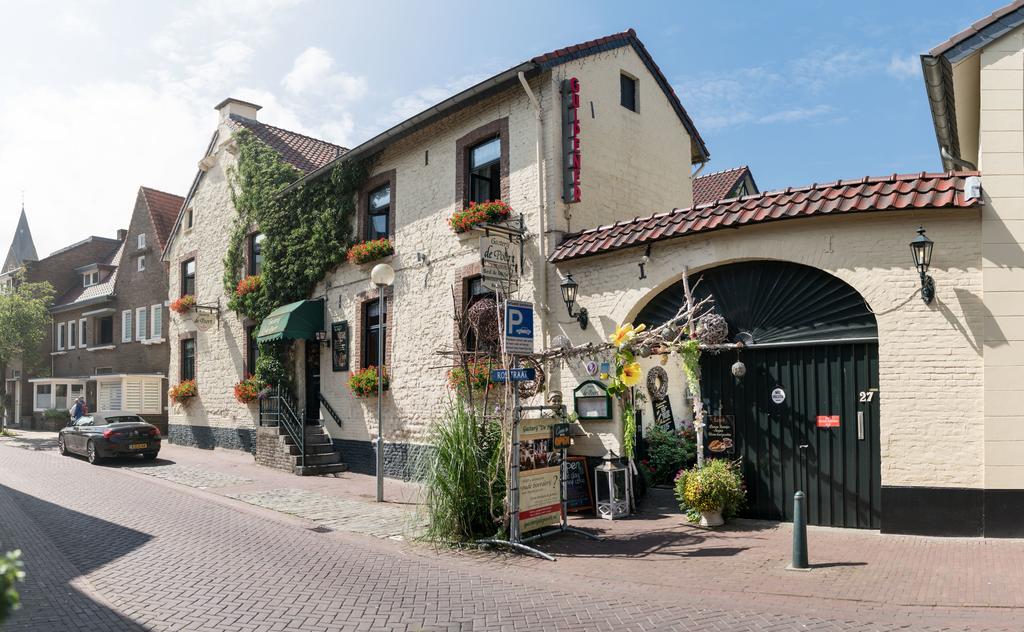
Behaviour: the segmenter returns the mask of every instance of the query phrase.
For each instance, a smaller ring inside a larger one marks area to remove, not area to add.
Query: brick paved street
[[[606,541],[594,546],[565,536],[544,545],[561,556],[555,564],[496,554],[458,554],[342,531],[314,533],[312,525],[359,521],[344,514],[369,506],[365,502],[332,498],[327,485],[345,485],[334,479],[309,482],[290,476],[295,485],[253,490],[254,482],[220,487],[190,483],[226,480],[208,473],[228,470],[235,479],[254,481],[261,476],[218,454],[167,450],[176,463],[164,465],[176,476],[154,477],[149,468],[120,463],[94,468],[78,458],[62,458],[39,442],[22,441],[21,448],[0,441],[0,548],[22,548],[30,578],[21,586],[25,604],[5,630],[267,630],[847,630],[1020,630],[1024,614],[1019,600],[1022,542],[892,539],[872,534],[828,531],[813,535],[820,541],[844,542],[843,556],[859,549],[860,557],[848,567],[835,560],[809,574],[783,573],[772,557],[785,527],[755,524],[698,539],[655,510],[637,519],[608,526]],[[931,576],[958,577],[948,592],[967,591],[974,607],[953,608]],[[908,574],[894,575],[871,548],[891,557],[901,555]],[[924,550],[930,552],[934,573],[915,562]],[[992,601],[982,603],[978,586],[991,586]],[[886,600],[900,582],[911,583],[902,595]],[[294,517],[255,506],[290,507]],[[319,515],[306,513],[318,499],[326,506]],[[183,461],[207,457],[210,468]],[[397,522],[403,510],[385,505]],[[249,496],[245,504],[223,496]],[[877,564],[886,573],[870,574]],[[969,564],[972,553],[981,563]]]

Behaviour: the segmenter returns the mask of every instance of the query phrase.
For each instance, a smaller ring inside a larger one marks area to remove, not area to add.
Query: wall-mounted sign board
[[[574,405],[575,411],[580,421],[595,420],[607,420],[612,418],[612,407],[611,398],[604,384],[595,380],[589,380],[580,384],[574,391]]]
[[[331,341],[332,369],[334,372],[349,371],[349,329],[347,320],[331,323]]]

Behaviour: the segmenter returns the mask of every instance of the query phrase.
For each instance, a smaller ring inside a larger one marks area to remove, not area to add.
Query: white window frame
[[[40,412],[47,410],[53,407],[54,399],[55,384],[48,382],[46,383],[35,383],[33,386],[33,411]],[[39,400],[39,386],[46,386],[50,388],[49,399],[49,405],[42,408],[38,406]]]
[[[78,346],[77,325],[76,321],[72,320],[67,322],[67,349],[74,349]]]
[[[94,271],[87,273],[83,274],[83,287],[90,287],[98,284],[99,278],[98,280],[99,275],[98,271]]]
[[[121,314],[122,334],[122,343],[128,343],[132,342],[132,312],[129,308],[128,310],[123,310]]]
[[[150,340],[154,340],[158,341],[163,339],[162,330],[162,304],[155,304],[150,307],[150,315],[149,319],[150,333]]]
[[[78,328],[79,348],[88,348],[88,340],[87,333],[88,329],[86,325],[87,319],[82,317],[78,322]]]
[[[144,254],[137,257],[137,271],[145,271],[146,269],[145,258]]]
[[[147,332],[148,320],[147,316],[148,308],[144,307],[140,307],[135,310],[135,316],[136,340],[141,341],[145,341],[147,338]]]
[[[57,323],[56,344],[56,351],[62,351],[65,349],[66,335],[66,323]]]
[[[146,247],[146,237],[145,233],[137,234],[137,249],[142,249]]]

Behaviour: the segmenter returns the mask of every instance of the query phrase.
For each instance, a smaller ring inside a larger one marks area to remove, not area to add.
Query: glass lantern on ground
[[[595,501],[598,517],[609,520],[628,516],[630,512],[630,500],[632,493],[630,471],[613,452],[609,452],[602,458],[602,464],[595,468]]]

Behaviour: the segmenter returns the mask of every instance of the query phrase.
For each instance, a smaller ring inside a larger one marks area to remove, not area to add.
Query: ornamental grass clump
[[[354,396],[361,398],[374,397],[377,395],[378,385],[377,367],[373,366],[369,366],[364,369],[352,372],[347,383]],[[382,386],[385,391],[389,389],[389,379],[386,367],[382,371]]]
[[[350,263],[358,264],[362,264],[381,259],[394,254],[394,248],[392,242],[386,238],[381,239],[366,241],[354,245],[348,250],[347,258]]]
[[[507,220],[512,212],[511,207],[501,200],[496,200],[479,203],[471,202],[467,208],[453,214],[449,219],[449,225],[455,233],[464,233],[476,225],[484,222],[491,223],[499,223]]]
[[[680,471],[675,480],[675,495],[681,508],[692,522],[699,522],[700,514],[720,511],[723,517],[729,518],[735,515],[745,504],[746,494],[738,461],[732,462],[722,459],[708,459],[703,466]]]
[[[462,398],[455,398],[434,425],[431,443],[436,447],[421,476],[425,493],[424,506],[428,525],[422,538],[439,544],[456,545],[495,535],[502,531],[505,497],[505,471],[502,446],[502,429],[497,421],[475,417]]]

